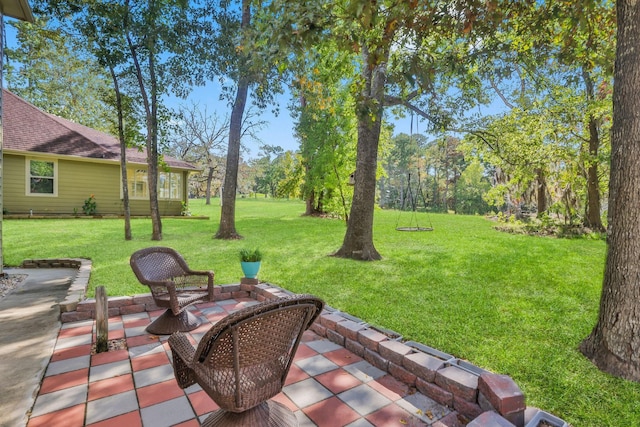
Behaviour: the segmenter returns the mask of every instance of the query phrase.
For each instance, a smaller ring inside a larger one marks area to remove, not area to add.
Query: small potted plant
[[[241,267],[244,274],[244,277],[254,279],[256,278],[260,268],[262,257],[262,252],[258,249],[250,249],[244,248],[240,250],[240,255]]]

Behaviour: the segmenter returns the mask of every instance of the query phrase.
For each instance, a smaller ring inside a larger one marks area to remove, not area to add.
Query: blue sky
[[[283,94],[278,98],[279,106],[279,113],[276,117],[272,112],[273,107],[270,106],[260,112],[259,119],[267,122],[267,125],[258,133],[263,144],[276,145],[288,150],[296,150],[300,147],[294,136],[294,122],[287,108],[289,100],[289,94]],[[215,111],[218,117],[222,118],[226,116],[230,116],[231,109],[226,100],[220,101],[221,88],[218,83],[213,82],[204,87],[199,87],[195,88],[191,95],[185,100],[172,98],[168,105],[175,108],[181,105],[190,106],[193,101],[200,106],[206,106],[208,112],[211,113]],[[250,152],[250,156],[255,157],[258,153],[261,143],[247,139],[242,142]],[[247,110],[250,105],[250,99],[247,105]]]
[[[294,121],[287,108],[290,98],[290,94],[286,93],[278,96],[279,112],[277,116],[272,113],[273,107],[270,106],[260,112],[260,119],[269,123],[259,134],[262,143],[279,146],[286,150],[296,151],[300,146],[294,135]],[[173,98],[170,102],[170,106],[175,107],[182,104],[189,106],[193,101],[201,106],[206,106],[208,112],[216,112],[219,117],[229,116],[231,111],[226,101],[219,101],[221,90],[219,83],[211,83],[207,86],[195,88],[189,98],[185,100]],[[410,117],[392,120],[396,126],[395,133],[410,133]],[[257,156],[261,143],[250,140],[243,140],[243,144],[250,150],[250,157]],[[420,125],[419,129],[424,126]]]

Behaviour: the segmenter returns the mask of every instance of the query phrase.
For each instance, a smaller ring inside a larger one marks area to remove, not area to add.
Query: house
[[[96,215],[124,215],[120,161],[120,146],[117,138],[45,112],[8,91],[3,90],[3,105],[4,157],[2,166],[4,202],[3,210],[6,215],[83,215],[83,202],[93,194],[97,206]],[[161,215],[180,215],[183,202],[187,201],[188,174],[197,170],[194,166],[186,162],[165,156],[163,160],[167,167],[160,166],[158,188],[159,207]],[[146,152],[127,148],[127,173],[131,215],[150,215],[147,175]]]

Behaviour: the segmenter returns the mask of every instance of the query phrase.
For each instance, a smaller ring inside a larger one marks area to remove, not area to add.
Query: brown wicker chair
[[[197,383],[222,408],[212,413],[204,422],[202,426],[266,426],[277,427],[298,425],[297,419],[291,410],[282,404],[270,399],[281,391],[302,335],[322,311],[324,304],[322,300],[309,295],[301,295],[264,302],[235,312],[215,324],[205,335],[195,349],[185,334],[175,333],[169,339],[174,361],[174,373],[180,387],[185,388]]]
[[[168,309],[146,328],[147,332],[160,335],[167,335],[179,331],[189,331],[198,327],[203,322],[186,309],[196,302],[214,301],[214,271],[195,271],[190,269],[182,256],[173,249],[165,247],[150,247],[134,252],[130,259],[130,264],[138,280],[143,284],[149,286],[156,305]]]

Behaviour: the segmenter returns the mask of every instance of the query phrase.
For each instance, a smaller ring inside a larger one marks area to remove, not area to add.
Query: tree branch
[[[489,81],[491,86],[503,102],[508,108],[513,109],[514,107],[506,98],[502,92],[497,86],[494,81],[493,78],[489,78]]]

